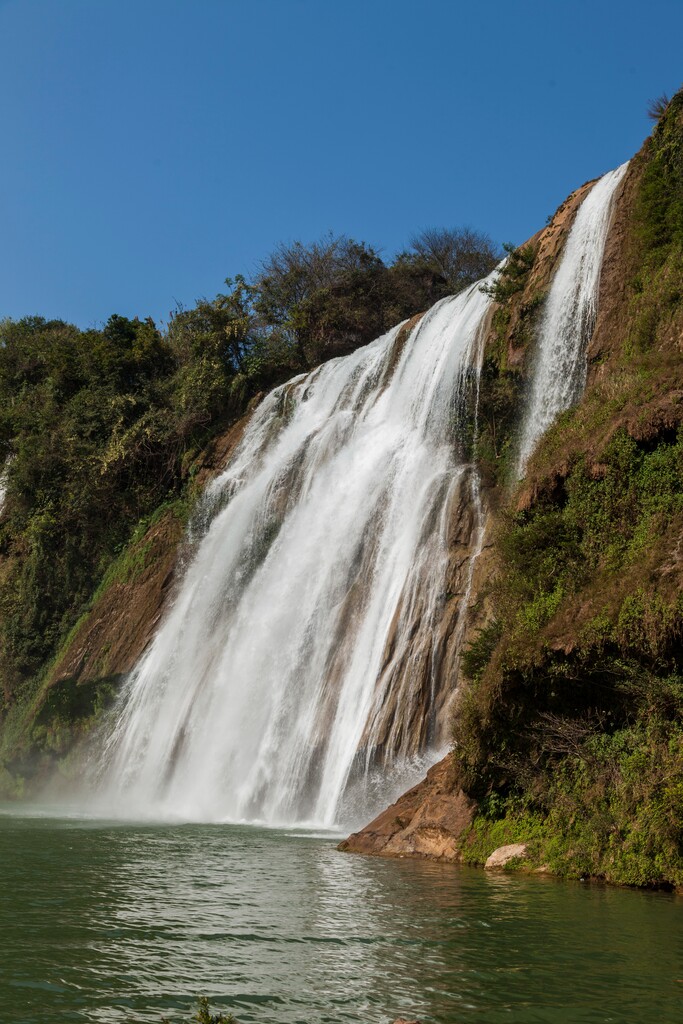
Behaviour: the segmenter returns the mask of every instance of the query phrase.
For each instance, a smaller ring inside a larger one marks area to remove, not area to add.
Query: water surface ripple
[[[208,994],[214,1007],[233,1011],[241,1022],[312,1024],[319,1022],[387,1022],[402,1014],[429,1022],[593,1024],[599,1022],[652,1024],[683,1019],[683,919],[680,898],[544,879],[496,875],[425,862],[376,860],[337,853],[334,840],[250,827],[179,825],[152,826],[24,816],[0,814],[0,965],[0,1021],[15,1024],[90,1022],[177,1022],[188,1019],[194,996]]]

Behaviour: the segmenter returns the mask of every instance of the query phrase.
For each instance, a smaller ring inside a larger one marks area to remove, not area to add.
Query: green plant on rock
[[[491,285],[482,285],[482,290],[500,304],[505,304],[511,298],[524,289],[537,254],[537,247],[530,243],[516,248],[514,244],[507,242],[503,246],[507,259]]]
[[[191,1019],[191,1024],[237,1024],[236,1019],[232,1013],[225,1014],[221,1013],[211,1014],[208,997],[200,997],[198,1000],[197,1010]],[[161,1024],[170,1024],[170,1021],[166,1018],[162,1018]]]

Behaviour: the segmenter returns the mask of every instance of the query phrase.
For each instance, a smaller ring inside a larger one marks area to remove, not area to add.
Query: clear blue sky
[[[165,320],[177,299],[187,305],[219,291],[226,276],[247,272],[280,240],[312,240],[329,229],[377,244],[390,256],[421,226],[469,224],[490,233],[495,240],[520,242],[534,232],[572,189],[632,156],[651,127],[645,113],[648,99],[677,89],[683,78],[683,0],[469,0],[26,0],[0,0],[0,127],[0,317],[36,314],[65,318],[83,326],[98,324],[114,312]]]

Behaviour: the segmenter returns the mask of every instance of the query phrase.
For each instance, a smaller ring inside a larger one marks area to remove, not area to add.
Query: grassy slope
[[[612,282],[607,315],[598,323],[585,399],[552,427],[534,456],[525,486],[510,493],[498,514],[495,539],[497,571],[488,596],[495,616],[473,643],[465,659],[471,682],[455,726],[457,776],[467,793],[478,799],[479,812],[463,844],[464,859],[479,863],[497,845],[527,839],[531,864],[546,864],[559,874],[600,876],[620,884],[683,884],[683,452],[683,94],[677,95],[632,166],[622,201],[618,261],[605,269]],[[491,350],[496,386],[510,376],[499,341]],[[507,388],[513,396],[521,390],[514,380]],[[498,321],[514,319],[509,310]]]

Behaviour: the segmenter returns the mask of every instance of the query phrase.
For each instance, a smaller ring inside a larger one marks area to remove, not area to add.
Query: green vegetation
[[[517,248],[505,242],[506,261],[492,284],[482,286],[482,290],[493,298],[496,304],[493,316],[494,344],[488,348],[482,366],[477,414],[478,425],[476,455],[486,485],[491,489],[497,485],[505,487],[509,482],[516,451],[516,434],[525,380],[524,372],[527,355],[533,340],[537,316],[544,295],[536,290],[529,301],[523,301],[537,255],[537,247],[530,244]],[[511,367],[508,357],[510,348],[522,350],[522,357]]]
[[[506,260],[495,280],[491,285],[482,285],[482,290],[489,295],[502,307],[503,315],[507,312],[507,304],[510,299],[525,288],[529,274],[533,267],[537,252],[536,247],[530,244],[519,247],[515,247],[512,243],[504,243],[503,247],[506,254]]]
[[[679,554],[683,517],[683,412],[674,396],[683,383],[682,359],[677,343],[683,321],[683,92],[661,109],[657,126],[635,166],[636,182],[626,250],[630,274],[621,339],[606,353],[581,405],[565,413],[543,439],[531,462],[526,493],[514,492],[499,513],[495,539],[498,567],[488,593],[495,615],[466,651],[462,666],[470,681],[455,722],[455,759],[458,781],[478,803],[478,812],[462,847],[466,861],[481,862],[497,845],[527,841],[529,863],[561,874],[599,876],[621,884],[683,886],[683,595]],[[491,388],[484,375],[481,391]]]
[[[0,448],[6,460],[7,490],[0,529],[0,659],[6,698],[52,655],[86,605],[109,564],[128,541],[138,522],[184,486],[187,462],[207,439],[209,426],[241,410],[242,401],[232,401],[236,373],[232,355],[215,344],[218,327],[193,350],[184,323],[174,322],[164,338],[152,323],[113,316],[102,330],[83,332],[60,322],[30,318],[17,323],[5,322],[0,329]]]
[[[487,355],[482,365],[477,416],[478,430],[476,448],[476,456],[485,484],[490,488],[497,484],[505,485],[509,480],[516,452],[515,443],[521,397],[524,385],[523,374],[517,369],[507,369],[498,358]]]

